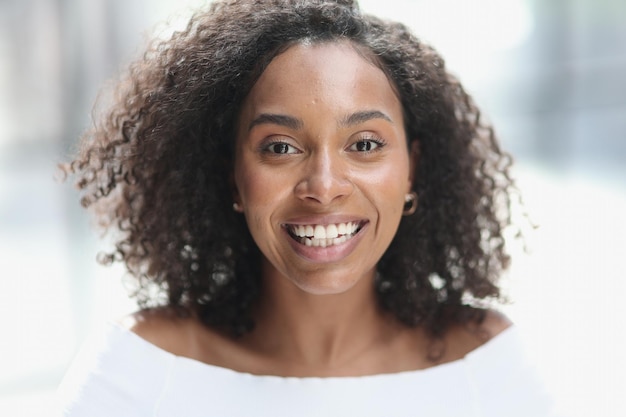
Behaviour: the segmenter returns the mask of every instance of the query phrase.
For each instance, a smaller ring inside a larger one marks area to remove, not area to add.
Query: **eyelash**
[[[377,146],[374,149],[362,150],[363,151],[355,150],[355,152],[367,153],[371,153],[379,151],[387,144],[382,138],[375,136],[366,136],[353,143],[350,148],[359,144],[373,143]]]
[[[363,153],[367,154],[380,151],[387,143],[381,138],[377,136],[365,136],[350,145],[348,149],[354,152]],[[273,140],[270,142],[265,144],[261,147],[261,151],[268,154],[273,155],[278,155],[295,154],[300,153],[299,150],[292,145],[280,140]],[[374,143],[375,146],[374,149],[360,150],[356,149],[352,150],[352,147],[357,146],[360,144],[367,144],[370,143]],[[275,152],[272,148],[277,145],[282,145],[296,151],[288,152]]]
[[[291,145],[283,141],[279,140],[273,140],[268,143],[263,144],[262,148],[261,146],[261,151],[268,154],[275,155],[281,155],[299,153],[298,149]],[[277,145],[282,145],[293,149],[296,152],[285,152],[287,153],[277,152],[273,151],[272,148]]]

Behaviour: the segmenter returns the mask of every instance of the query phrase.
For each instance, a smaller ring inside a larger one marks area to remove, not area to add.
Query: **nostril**
[[[327,169],[325,170],[317,170],[308,174],[296,185],[295,190],[296,196],[302,199],[314,200],[323,204],[327,204],[337,199],[348,195],[352,193],[354,187],[352,181],[341,171],[337,170],[333,171]]]
[[[344,183],[336,182],[321,184],[308,181],[298,184],[295,191],[297,197],[301,199],[312,200],[326,204],[335,200],[346,196],[352,193],[353,188],[351,183],[347,182]]]

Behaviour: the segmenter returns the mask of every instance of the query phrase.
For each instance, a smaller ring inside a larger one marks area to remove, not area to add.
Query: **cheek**
[[[241,203],[246,207],[258,200],[258,197],[264,195],[263,191],[264,183],[258,169],[254,168],[254,164],[250,160],[249,156],[242,152],[237,155],[239,161],[235,165],[234,175],[236,188],[241,200]]]
[[[265,207],[270,206],[283,196],[287,187],[284,180],[279,175],[271,174],[262,169],[246,169],[244,168],[240,170],[240,174],[236,176],[236,182],[243,205],[249,208],[253,207],[257,210],[261,210]]]
[[[259,236],[263,236],[267,227],[267,217],[271,211],[271,205],[272,199],[268,191],[270,187],[267,181],[266,182],[259,174],[242,169],[236,177],[236,185],[238,189],[240,200],[243,207],[243,214],[245,217],[248,228],[256,241],[258,241]]]
[[[405,196],[410,187],[408,162],[403,159],[398,159],[397,163],[392,165],[387,166],[371,179],[369,185],[375,180],[376,186],[376,197],[379,203],[378,205],[382,219],[389,226],[393,226],[400,221],[404,206]]]
[[[398,158],[395,163],[386,164],[383,169],[382,169],[370,176],[369,183],[371,184],[375,184],[381,194],[386,195],[388,199],[394,197],[403,199],[409,188],[409,173],[408,160]],[[393,201],[389,201],[391,204]]]

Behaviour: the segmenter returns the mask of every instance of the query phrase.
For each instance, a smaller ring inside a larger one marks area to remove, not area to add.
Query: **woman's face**
[[[234,171],[235,199],[241,206],[251,234],[264,256],[266,279],[282,276],[304,291],[317,294],[343,293],[361,280],[373,278],[376,265],[395,235],[402,213],[405,195],[410,190],[412,170],[403,123],[402,107],[387,78],[381,70],[358,54],[348,42],[293,46],[274,59],[260,77],[243,103],[239,120]]]

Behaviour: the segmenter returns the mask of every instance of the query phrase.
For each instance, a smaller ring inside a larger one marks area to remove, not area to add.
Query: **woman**
[[[82,153],[66,169],[77,176],[85,207],[95,207],[105,225],[120,230],[116,250],[103,261],[123,261],[138,283],[137,298],[142,311],[114,326],[78,360],[61,390],[65,416],[120,415],[224,416],[263,415],[412,415],[545,416],[545,400],[515,347],[515,332],[506,318],[487,307],[501,296],[496,280],[508,263],[502,232],[509,224],[510,158],[500,151],[492,131],[460,84],[448,74],[438,53],[414,38],[404,26],[361,14],[353,1],[221,1],[193,17],[186,30],[152,46],[120,85],[116,103],[84,137]]]

